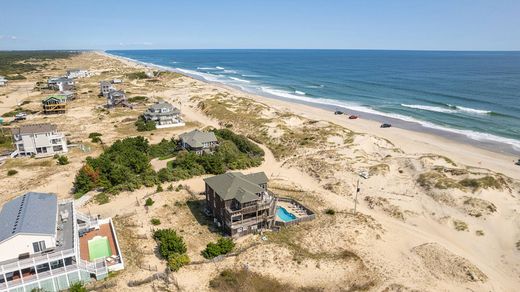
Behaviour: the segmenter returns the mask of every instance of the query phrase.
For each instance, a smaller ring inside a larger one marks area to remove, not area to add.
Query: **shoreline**
[[[394,127],[423,133],[427,133],[495,152],[507,155],[520,156],[520,141],[512,138],[508,138],[485,132],[476,132],[472,130],[452,128],[439,125],[423,120],[398,114],[382,112],[360,106],[343,104],[345,101],[320,98],[314,99],[307,97],[301,97],[294,95],[290,97],[266,91],[253,90],[249,88],[223,82],[210,80],[204,77],[202,73],[187,69],[178,68],[150,63],[116,55],[103,51],[103,54],[120,59],[139,64],[147,68],[153,68],[175,72],[209,84],[215,84],[230,88],[246,93],[265,97],[277,100],[287,101],[293,103],[303,104],[331,111],[340,110],[351,115],[356,115],[366,120],[376,121],[380,124],[385,123],[389,123]]]
[[[370,115],[349,110],[349,113],[360,114],[362,118],[355,120],[349,120],[346,115],[337,116],[332,112],[334,108],[320,107],[315,104],[300,102],[289,98],[285,99],[278,97],[270,97],[253,93],[222,83],[209,81],[203,78],[197,78],[167,67],[143,62],[115,55],[102,51],[95,52],[110,57],[137,68],[146,68],[167,69],[203,83],[235,93],[275,108],[280,108],[311,119],[329,121],[356,132],[365,133],[384,138],[390,141],[404,151],[411,154],[424,153],[433,153],[446,156],[459,163],[477,168],[491,169],[505,174],[514,178],[520,179],[519,167],[514,164],[519,154],[498,151],[496,145],[488,145],[484,147],[474,139],[466,138],[467,142],[422,130],[423,126],[416,126],[416,130],[403,127],[394,127],[387,129],[381,129],[378,120],[366,119]]]

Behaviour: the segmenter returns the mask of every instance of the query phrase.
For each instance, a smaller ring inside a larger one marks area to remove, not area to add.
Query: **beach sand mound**
[[[485,282],[488,277],[474,265],[465,258],[455,255],[445,248],[436,243],[426,243],[412,248],[412,252],[418,255],[421,259],[428,272],[436,278],[440,280],[452,280],[458,282]]]

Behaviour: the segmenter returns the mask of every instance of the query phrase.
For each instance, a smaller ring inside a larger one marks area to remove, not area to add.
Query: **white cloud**
[[[4,39],[11,40],[17,40],[17,36],[11,35],[0,35],[0,40]]]
[[[121,42],[120,41],[119,46],[127,47],[128,46],[151,46],[154,44],[151,42],[141,42],[125,43]]]

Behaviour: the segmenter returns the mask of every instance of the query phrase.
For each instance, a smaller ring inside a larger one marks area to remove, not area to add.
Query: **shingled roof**
[[[55,124],[43,123],[41,124],[35,124],[23,125],[18,128],[12,128],[11,131],[13,135],[33,134],[44,133],[52,132],[57,131],[57,127]]]
[[[193,131],[186,133],[181,134],[179,137],[183,142],[187,144],[191,147],[194,148],[198,148],[203,147],[203,143],[216,142],[218,141],[214,133],[212,132],[204,132],[197,130],[193,130]]]
[[[260,198],[256,194],[266,191],[258,185],[267,183],[268,179],[264,172],[262,172],[245,175],[239,172],[230,172],[205,179],[204,180],[224,201],[228,200],[235,199],[241,203],[257,200]]]
[[[53,235],[56,233],[57,216],[57,198],[55,194],[29,192],[10,201],[5,204],[0,212],[0,242],[18,234],[30,234]]]

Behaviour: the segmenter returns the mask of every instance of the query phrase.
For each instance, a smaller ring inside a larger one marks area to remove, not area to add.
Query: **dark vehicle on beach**
[[[388,128],[392,127],[392,125],[387,123],[383,123],[380,127],[381,128]]]
[[[341,111],[337,110],[333,113],[336,115],[342,115],[345,114]]]
[[[518,160],[515,164],[520,166],[520,159],[518,159]]]
[[[358,119],[358,116],[356,115],[353,115],[349,116],[349,119]]]

